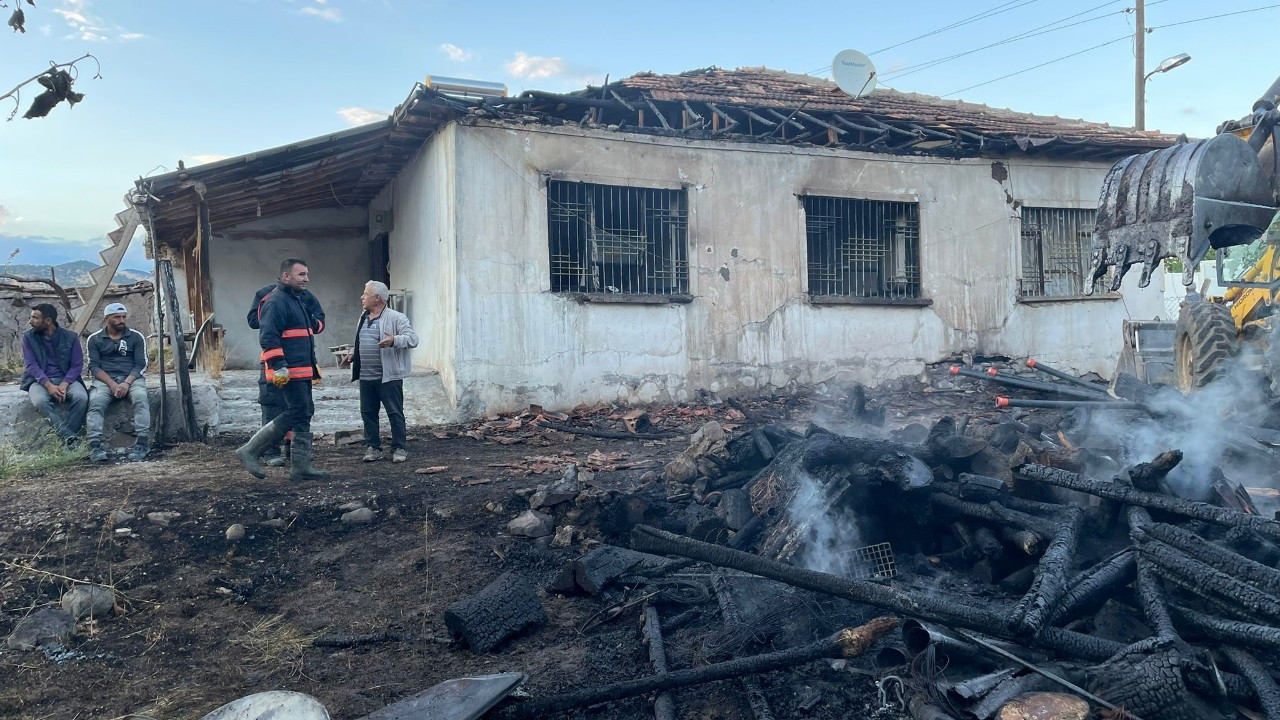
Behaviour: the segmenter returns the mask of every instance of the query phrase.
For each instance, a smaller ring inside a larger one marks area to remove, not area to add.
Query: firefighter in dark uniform
[[[309,271],[304,260],[289,257],[281,265],[281,282],[263,299],[259,316],[259,332],[264,378],[281,390],[285,404],[285,410],[263,426],[247,443],[236,450],[236,455],[251,474],[260,479],[266,478],[261,456],[268,449],[276,446],[292,431],[292,480],[326,479],[329,474],[312,467],[313,439],[310,424],[313,413],[312,385],[320,376],[312,336],[323,329],[301,298],[309,282]]]
[[[265,425],[287,410],[282,390],[269,380],[264,372],[259,379],[259,402],[261,410],[261,423]],[[260,330],[261,306],[267,296],[279,287],[279,283],[272,283],[257,291],[246,317],[247,324],[251,329]],[[306,289],[300,293],[300,299],[316,323],[315,334],[323,333],[325,314],[316,297]],[[274,453],[275,448],[267,448],[262,457],[263,465],[271,467],[282,467],[288,463],[291,434],[279,445],[278,455]]]

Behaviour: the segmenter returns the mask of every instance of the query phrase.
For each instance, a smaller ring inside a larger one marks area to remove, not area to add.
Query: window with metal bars
[[[548,198],[550,277],[552,292],[668,296],[688,294],[687,197],[686,191],[616,186],[566,181],[548,180]]]
[[[808,290],[811,299],[857,298],[895,300],[921,299],[920,268],[919,211],[917,203],[816,196],[803,196],[806,221]]]
[[[1021,239],[1022,271],[1018,285],[1020,298],[1028,299],[1083,296],[1090,261],[1096,210],[1023,207],[1021,211]],[[1094,287],[1094,293],[1105,293],[1105,284],[1100,280]]]

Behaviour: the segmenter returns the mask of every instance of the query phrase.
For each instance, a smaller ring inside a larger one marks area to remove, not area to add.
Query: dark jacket
[[[260,329],[260,321],[261,305],[265,298],[280,285],[276,282],[262,288],[256,292],[251,306],[247,314],[246,320],[249,327],[256,330]],[[298,295],[301,301],[316,322],[315,334],[323,333],[325,314],[316,297],[309,290],[304,290]]]
[[[83,370],[83,354],[76,332],[59,327],[55,329],[52,341],[55,354],[54,362],[61,371],[61,378],[47,378],[44,371],[47,363],[43,333],[30,329],[22,334],[22,347],[24,359],[24,372],[19,387],[25,392],[34,384],[54,379],[83,383],[80,376]]]
[[[323,322],[317,320],[303,300],[302,294],[281,283],[268,293],[261,302],[258,320],[262,362],[264,366],[264,377],[268,377],[273,371],[283,367],[288,369],[291,380],[311,380],[320,377],[312,336],[323,331]],[[315,307],[320,308],[317,301]]]

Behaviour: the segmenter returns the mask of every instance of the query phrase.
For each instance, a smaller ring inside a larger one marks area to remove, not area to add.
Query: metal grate
[[[884,542],[847,551],[844,555],[849,577],[853,579],[890,579],[896,577],[896,564],[894,554],[890,543]]]
[[[910,299],[921,297],[918,205],[914,203],[877,201],[815,196],[805,196],[808,279],[810,296],[839,296],[873,298]]]
[[[553,292],[613,293],[658,295],[674,295],[688,293],[687,198],[685,191],[640,188],[551,180],[548,184],[548,231],[551,287]]]
[[[1083,295],[1085,280],[1089,267],[1096,211],[1091,209],[1024,208],[1022,210],[1021,234],[1022,272],[1019,282],[1019,297],[1066,297]],[[1095,293],[1105,292],[1105,282],[1101,280],[1095,284]]]

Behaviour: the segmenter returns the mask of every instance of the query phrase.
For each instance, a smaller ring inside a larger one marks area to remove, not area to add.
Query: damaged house
[[[258,362],[257,336],[241,320],[256,289],[272,281],[284,256],[306,257],[329,320],[317,350],[353,341],[361,287],[369,278],[386,282],[423,337],[412,358],[425,383],[440,383],[456,417],[541,404],[551,408],[612,401],[639,403],[689,400],[702,390],[748,394],[795,383],[882,383],[957,353],[1038,357],[1072,371],[1110,373],[1120,352],[1123,319],[1153,319],[1165,313],[1158,293],[1099,292],[1086,298],[1084,283],[1100,182],[1116,158],[1172,144],[1171,136],[880,89],[856,100],[824,80],[758,68],[635,76],[568,94],[465,95],[422,84],[383,122],[142,180],[155,247],[174,264],[180,304],[196,325],[216,315],[229,367],[250,368]]]

